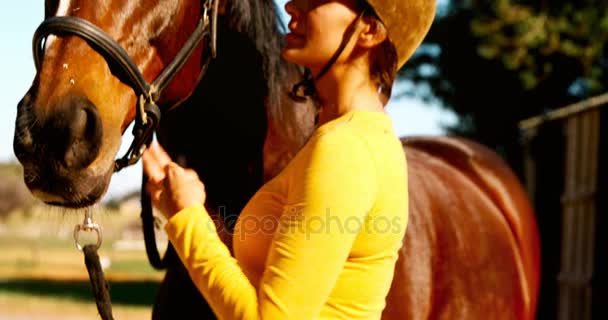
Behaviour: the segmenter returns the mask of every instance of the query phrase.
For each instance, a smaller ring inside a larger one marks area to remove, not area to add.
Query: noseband
[[[135,123],[133,130],[134,138],[126,154],[121,158],[115,160],[114,172],[134,164],[141,158],[146,145],[159,123],[161,116],[161,111],[157,104],[163,91],[192,54],[199,43],[203,38],[211,49],[211,54],[207,49],[199,77],[199,81],[205,73],[211,58],[216,56],[216,47],[218,0],[203,0],[201,18],[194,31],[173,60],[162,71],[152,83],[148,83],[141,72],[126,51],[103,30],[87,20],[71,16],[59,16],[49,18],[42,22],[35,32],[33,39],[33,55],[37,70],[40,70],[44,53],[46,40],[49,35],[64,36],[77,36],[85,40],[97,52],[103,56],[114,75],[133,89],[137,97],[137,103]]]

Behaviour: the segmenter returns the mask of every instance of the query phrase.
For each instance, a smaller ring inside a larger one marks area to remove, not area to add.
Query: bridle
[[[148,83],[141,72],[126,51],[103,30],[87,20],[70,16],[59,16],[45,19],[35,31],[33,39],[33,55],[36,69],[40,70],[44,53],[46,40],[49,35],[64,36],[77,36],[83,39],[97,52],[103,56],[114,75],[133,89],[137,97],[136,115],[133,131],[133,141],[123,157],[116,159],[114,163],[114,173],[136,163],[141,157],[160,121],[162,112],[157,104],[164,90],[190,57],[200,42],[204,39],[211,50],[204,50],[203,61],[197,81],[200,81],[207,71],[210,61],[216,56],[217,22],[219,0],[202,0],[200,20],[192,34],[187,40],[174,59],[166,66],[152,83]],[[93,223],[89,209],[87,210],[83,224],[77,225],[74,231],[74,237],[78,248],[84,252],[86,265],[99,313],[103,320],[113,319],[108,288],[99,260],[97,250],[101,243],[101,231],[98,225]],[[152,266],[158,269],[165,267],[165,260],[161,258],[156,246],[154,231],[154,219],[149,195],[143,188],[147,179],[144,174],[142,185],[142,221],[147,255]],[[78,242],[78,234],[82,231],[97,233],[97,244],[81,246]],[[166,110],[171,109],[190,98],[187,96]],[[172,249],[170,243],[166,255]]]
[[[198,79],[200,80],[206,71],[211,57],[215,57],[216,53],[217,22],[218,6],[219,0],[203,0],[200,20],[192,34],[173,60],[167,65],[152,83],[148,83],[141,72],[126,51],[103,30],[87,20],[71,16],[58,16],[49,18],[43,21],[35,32],[33,39],[33,55],[37,70],[40,70],[44,54],[46,38],[50,35],[63,36],[77,36],[85,40],[92,48],[103,56],[114,75],[133,89],[137,97],[136,117],[133,132],[134,138],[129,148],[124,156],[115,160],[114,172],[117,172],[126,167],[134,164],[141,158],[146,143],[151,137],[158,125],[161,117],[161,111],[157,104],[163,91],[186,62],[200,42],[205,38],[212,52],[206,55]]]

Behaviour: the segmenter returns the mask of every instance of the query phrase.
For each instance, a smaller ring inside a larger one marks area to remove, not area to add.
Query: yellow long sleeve
[[[397,152],[395,141],[385,134],[379,134],[380,146],[370,144],[374,138],[364,138],[366,126],[337,126],[338,121],[315,135],[284,171],[254,196],[244,209],[235,230],[235,238],[240,235],[242,243],[235,240],[235,259],[218,236],[213,223],[202,205],[182,210],[169,220],[166,227],[169,238],[197,286],[220,319],[311,319],[344,317],[352,319],[378,318],[391,282],[394,266],[407,221],[407,204],[405,164],[402,151]],[[379,158],[398,170],[396,179],[379,169]],[[401,192],[401,198],[379,195],[386,190]],[[253,259],[262,266],[260,275],[256,275]],[[390,227],[379,229],[379,218]],[[263,221],[268,222],[270,229],[261,227]],[[382,154],[376,154],[384,148],[388,150]],[[395,159],[383,159],[387,155]]]

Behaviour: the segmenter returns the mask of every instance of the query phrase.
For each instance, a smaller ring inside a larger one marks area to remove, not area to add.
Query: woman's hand
[[[206,196],[204,184],[200,180],[195,171],[190,169],[185,169],[174,163],[162,147],[154,140],[148,149],[143,153],[143,166],[144,172],[149,178],[146,188],[151,195],[153,205],[159,209],[167,219],[171,218],[174,214],[188,207],[198,204],[204,204]]]

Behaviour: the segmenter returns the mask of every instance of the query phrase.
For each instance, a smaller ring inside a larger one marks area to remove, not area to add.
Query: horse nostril
[[[90,164],[96,157],[99,151],[102,135],[102,126],[100,117],[94,105],[87,99],[75,99],[71,110],[66,110],[71,119],[67,125],[66,131],[67,136],[65,138],[67,143],[63,155],[63,162],[66,168],[83,168]]]
[[[87,111],[84,110],[86,109],[79,109],[81,110],[76,110],[75,113],[74,118],[71,124],[71,130],[70,130],[75,138],[78,137],[84,137],[86,133],[87,129],[87,127],[91,127],[93,125],[88,125],[88,116]]]
[[[85,167],[94,161],[99,151],[102,137],[102,126],[100,117],[96,108],[91,101],[83,97],[77,96],[71,96],[65,98],[62,102],[54,106],[50,111],[47,118],[45,119],[41,133],[38,137],[39,141],[37,144],[41,145],[46,152],[50,159],[56,161],[67,169],[80,169]]]
[[[19,105],[13,146],[15,154],[21,163],[25,164],[40,165],[47,160],[56,168],[62,168],[70,170],[85,168],[94,161],[100,150],[102,139],[102,122],[96,107],[89,99],[79,96],[67,96],[60,103],[48,108],[45,113],[35,112],[35,108],[42,108],[25,99]],[[40,114],[46,114],[44,118],[39,117]]]

